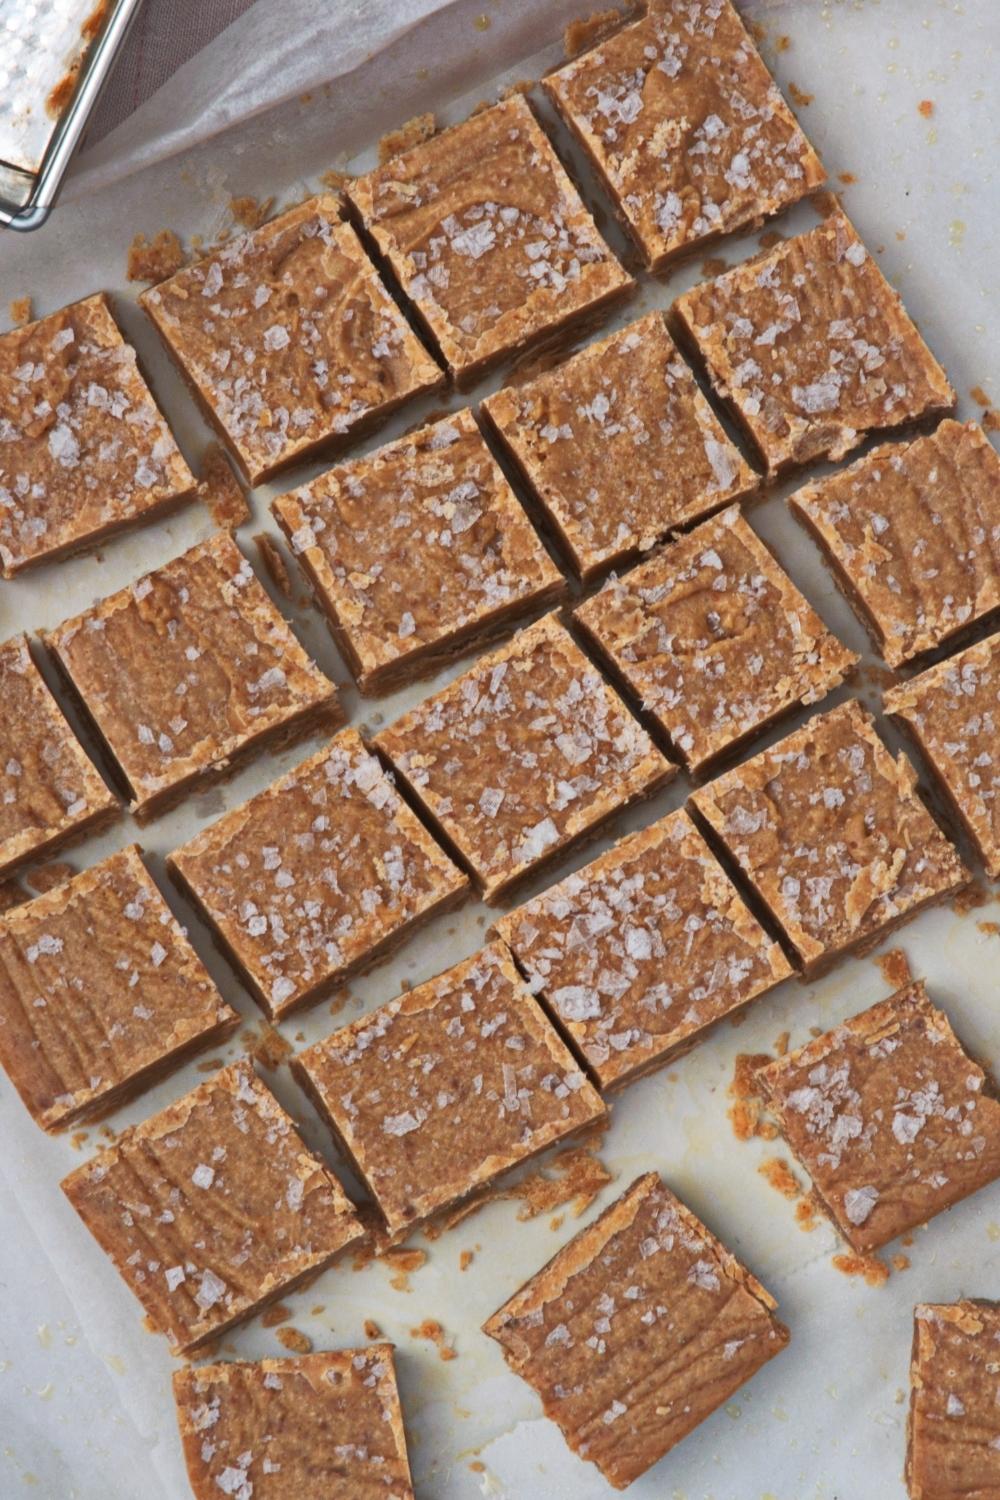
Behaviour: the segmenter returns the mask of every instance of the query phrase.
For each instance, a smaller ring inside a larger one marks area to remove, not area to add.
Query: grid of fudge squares
[[[287,743],[322,725],[333,727],[341,716],[335,689],[305,653],[229,533],[221,532],[42,636],[109,750],[139,822],[147,821],[178,801],[194,784],[228,772],[235,762],[265,745]]]
[[[653,311],[624,329],[584,348],[562,364],[522,384],[504,387],[480,407],[501,445],[520,472],[546,525],[578,577],[588,580],[635,557],[671,532],[753,491],[759,479],[727,437],[670,336],[662,312]]]
[[[175,1371],[172,1388],[193,1500],[218,1500],[220,1493],[236,1500],[414,1500],[392,1345],[382,1342],[361,1348],[312,1353],[302,1357],[254,1362],[231,1361]]]
[[[968,883],[969,873],[919,797],[914,768],[904,754],[894,758],[878,736],[871,716],[855,699],[808,721],[802,728],[695,792],[691,804],[782,932],[793,954],[808,973],[823,969],[846,952],[874,945],[892,929],[930,904],[944,900]]]
[[[351,184],[350,195],[367,229],[423,321],[460,387],[470,384],[490,366],[585,315],[591,315],[632,288],[632,281],[605,243],[526,99],[520,93],[409,149]]]
[[[274,502],[273,511],[312,584],[316,598],[363,693],[379,693],[435,670],[449,659],[503,632],[517,616],[554,604],[566,590],[564,582],[486,444],[471,412],[466,409],[441,419],[369,455],[333,469]]]
[[[811,1177],[816,1197],[854,1250],[862,1254],[878,1248],[970,1195],[1000,1175],[1000,1106],[993,1082],[965,1051],[944,1014],[932,1005],[921,982],[913,982],[883,1001],[759,1071],[757,1076],[789,1147]]]
[[[373,741],[402,777],[488,902],[496,902],[517,883],[632,803],[656,791],[675,771],[555,616],[547,615],[380,733]]]
[[[175,1354],[188,1354],[326,1267],[338,1253],[364,1236],[362,1227],[334,1174],[304,1144],[292,1121],[246,1060],[229,1066],[151,1118],[129,1129],[63,1180],[62,1187],[71,1204],[141,1304],[153,1329],[168,1336]]]
[[[138,368],[135,352],[123,339],[105,295],[99,293],[0,337],[0,573],[9,578],[27,567],[90,546],[133,523],[147,521],[193,496],[195,481]]]
[[[910,1371],[911,1385],[905,1476],[910,1500],[989,1500],[1000,1491],[1000,1305],[976,1298],[945,1304],[918,1303],[914,1311],[914,1331]]]
[[[230,446],[248,482],[255,484],[382,419],[408,397],[437,388],[443,381],[441,369],[421,345],[387,291],[336,197],[320,195],[292,208],[249,233],[239,235],[143,294],[140,300],[205,413]]]
[[[542,84],[590,158],[626,230],[631,234],[647,266],[656,272],[677,257],[737,228],[757,225],[808,194],[825,180],[825,172],[728,0],[659,0],[637,21],[621,29],[544,79]]]
[[[237,1013],[225,1004],[145,867],[137,846],[133,845],[0,917],[0,1061],[36,1123],[51,1131],[90,1115],[106,1113],[197,1051],[227,1038],[240,1022]]]
[[[273,1018],[320,999],[338,985],[384,959],[419,926],[458,904],[467,895],[468,881],[432,839],[355,730],[346,728],[318,752],[251,800],[227,814],[168,856],[168,867],[212,927],[222,947],[265,1012]]]
[[[494,944],[366,1015],[295,1057],[292,1069],[372,1193],[391,1241],[403,1240],[418,1227],[556,1143],[606,1121],[606,1106],[533,998],[503,947]]]
[[[829,631],[734,506],[657,553],[639,567],[614,580],[575,611],[576,621],[688,770],[699,773],[795,708],[816,702],[838,685],[858,661]]]
[[[562,1249],[484,1325],[484,1331],[501,1345],[507,1363],[539,1395],[546,1416],[557,1423],[572,1451],[596,1466],[611,1486],[623,1490],[655,1464],[788,1344],[789,1332],[775,1316],[775,1300],[654,1173],[647,1173]]]
[[[792,510],[821,546],[836,579],[869,631],[874,647],[894,668],[952,641],[962,631],[1000,611],[1000,457],[977,424],[945,420],[931,433],[908,444],[884,444],[843,470],[804,486],[789,499]]]
[[[819,226],[683,294],[672,307],[677,328],[705,366],[716,390],[772,474],[819,458],[841,458],[870,434],[950,411],[955,401],[954,391],[888,282],[842,212],[835,210]]]

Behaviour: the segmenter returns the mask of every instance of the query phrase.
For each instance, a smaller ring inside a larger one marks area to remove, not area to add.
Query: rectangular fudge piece
[[[235,761],[263,746],[287,743],[322,725],[332,727],[342,716],[334,687],[310,660],[230,535],[222,532],[42,636],[87,710],[117,766],[138,821],[145,822],[177,801],[196,783],[228,773]]]
[[[292,1068],[372,1192],[391,1238],[399,1241],[431,1218],[553,1144],[606,1119],[606,1107],[532,997],[503,947],[493,945],[336,1032],[295,1057]]]
[[[61,1184],[70,1202],[139,1301],[155,1330],[168,1336],[175,1354],[188,1354],[324,1268],[339,1252],[362,1237],[363,1229],[334,1174],[306,1148],[292,1121],[245,1060],[228,1067],[156,1115],[122,1133],[114,1143],[75,1170]]]
[[[673,531],[754,490],[759,479],[727,437],[669,335],[663,313],[655,310],[625,329],[582,349],[567,361],[525,383],[504,388],[486,400],[481,408],[497,437],[529,487],[544,522],[579,578],[589,579],[630,560]]]
[[[363,693],[378,693],[434,671],[449,659],[503,632],[518,615],[556,603],[566,589],[564,582],[486,444],[470,410],[460,410],[369,455],[337,467],[274,502],[273,510],[311,582],[318,602]]]
[[[950,1304],[918,1303],[914,1310],[914,1330],[910,1372],[911,1386],[905,1476],[910,1500],[994,1500],[1000,1493],[1000,1307],[994,1302],[966,1299]]]
[[[993,1082],[963,1049],[944,1014],[932,1006],[920,981],[914,983],[760,1071],[757,1076],[790,1148],[810,1176],[818,1198],[849,1244],[860,1254],[877,1249],[974,1192],[1000,1175],[1000,1107]]]
[[[571,1450],[597,1467],[610,1485],[623,1490],[658,1461],[787,1344],[789,1332],[774,1315],[775,1300],[653,1173],[647,1173],[561,1250],[484,1325],[484,1331],[500,1344],[507,1362],[539,1395],[546,1415],[558,1424]]]
[[[807,722],[802,728],[694,793],[692,803],[780,928],[801,965],[812,973],[848,951],[877,943],[892,928],[964,886],[970,875],[918,796],[915,771],[904,754],[894,758],[877,735],[872,718],[854,699]]]
[[[492,364],[509,358],[547,334],[596,311],[631,288],[632,280],[606,245],[525,98],[518,94],[415,146],[353,182],[349,193],[368,230],[422,319],[460,387],[470,385]]]
[[[195,902],[260,1005],[272,1019],[314,1001],[390,954],[416,927],[464,899],[469,883],[426,831],[355,730],[346,728],[321,750],[257,796],[222,817],[168,857],[168,868]]]
[[[292,208],[251,232],[237,236],[144,294],[140,299],[209,420],[229,444],[246,478],[253,485],[384,418],[405,399],[440,386],[443,372],[418,341],[382,283],[353,228],[343,219],[337,198],[321,195]]]
[[[496,901],[516,883],[633,802],[659,788],[675,772],[555,617],[549,614],[380,733],[373,743],[387,756],[454,849],[487,901]]]
[[[848,219],[838,209],[813,230],[777,245],[773,250],[685,293],[673,306],[677,324],[704,363],[713,384],[772,474],[820,458],[841,458],[867,435],[951,410],[956,398],[947,378]]]
[[[735,506],[710,519],[633,570],[612,581],[575,611],[576,620],[689,770],[703,774],[707,765],[742,745],[792,709],[818,701],[842,681],[859,660],[831,634]]]
[[[199,1049],[222,1041],[239,1025],[239,1015],[225,1004],[143,864],[137,845],[131,845],[48,892],[0,916],[0,1062],[38,1125],[50,1131],[92,1114],[105,1113]]]
[[[823,169],[728,0],[659,0],[641,17],[542,80],[545,89],[588,154],[626,230],[631,234],[647,266],[656,272],[681,255],[733,230],[757,225],[803,197],[826,179]]]
[[[790,497],[789,506],[822,548],[834,576],[868,630],[876,649],[893,668],[955,639],[960,632],[1000,610],[1000,457],[978,425],[946,420],[935,431],[908,444],[884,444],[844,470],[808,484]]]
[[[0,571],[8,578],[29,566],[88,547],[132,524],[148,520],[194,496],[195,481],[139,370],[134,350],[124,342],[105,294],[97,294],[0,337]]]

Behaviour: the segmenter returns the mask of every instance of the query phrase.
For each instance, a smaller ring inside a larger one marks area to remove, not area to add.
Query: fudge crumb
[[[786,1029],[775,1039],[774,1046],[775,1056],[780,1057],[785,1056],[788,1051],[790,1036],[790,1032]]]
[[[320,175],[319,181],[322,186],[336,193],[342,193],[346,190],[347,186],[353,179],[350,174],[334,169],[329,169]]]
[[[196,1066],[196,1071],[200,1073],[209,1073],[217,1070],[225,1065],[225,1058],[217,1057],[201,1060]]]
[[[31,889],[39,894],[43,894],[62,884],[76,873],[75,867],[67,861],[52,861],[30,871],[25,877],[26,882]]]
[[[986,935],[995,936],[1000,934],[1000,924],[993,921],[981,921],[976,924],[978,929]]]
[[[775,43],[776,50],[780,53],[786,52],[791,48],[792,42],[791,37],[786,34],[784,34],[777,37]]]
[[[837,1254],[831,1258],[833,1266],[847,1276],[861,1276],[870,1287],[881,1287],[888,1281],[890,1273],[888,1265],[876,1255]]]
[[[815,1200],[810,1196],[805,1196],[796,1204],[795,1219],[799,1228],[805,1232],[813,1232],[821,1221],[820,1214]]]
[[[486,1473],[486,1466],[481,1460],[473,1460],[469,1462],[468,1467],[472,1472],[479,1473]]]
[[[448,1343],[445,1331],[440,1323],[432,1319],[427,1319],[417,1327],[410,1330],[412,1337],[427,1340],[437,1345],[439,1356],[442,1360],[451,1360],[457,1357],[457,1352],[452,1344]]]
[[[983,387],[977,385],[970,388],[969,394],[976,404],[985,407],[989,407],[993,405],[991,396],[987,393]]]
[[[28,895],[15,878],[0,880],[0,913],[7,911],[28,899]]]
[[[897,1253],[891,1257],[892,1265],[897,1272],[902,1272],[909,1268],[911,1264],[909,1257]]]
[[[841,173],[840,172],[838,180],[845,185],[850,185],[856,183],[858,179],[854,173],[850,171],[845,171]]]
[[[387,133],[381,137],[378,143],[378,163],[382,165],[406,151],[429,140],[437,133],[437,123],[434,114],[429,111],[413,117],[396,130]]]
[[[788,1199],[797,1199],[801,1193],[801,1189],[784,1158],[767,1158],[758,1167],[758,1171],[770,1185]]]
[[[89,1138],[89,1131],[85,1130],[80,1130],[73,1133],[70,1138],[70,1142],[73,1149],[77,1151],[81,1150],[83,1145]]]
[[[383,1334],[379,1324],[374,1319],[364,1319],[363,1328],[366,1337],[370,1340],[379,1340]]]
[[[260,532],[253,537],[262,563],[273,582],[285,598],[289,599],[293,598],[293,587],[283,555],[273,538],[267,532]]]
[[[727,261],[720,257],[706,257],[701,264],[701,273],[707,278],[713,278],[725,272],[729,267]]]
[[[209,443],[202,455],[196,496],[206,507],[218,527],[231,531],[250,519],[251,513],[246,495],[222,446],[217,443]]]
[[[934,102],[930,99],[923,99],[918,103],[917,108],[918,112],[923,118],[927,119],[931,118],[934,112]]]
[[[257,229],[268,218],[276,200],[271,196],[261,201],[251,195],[233,197],[229,206],[235,219],[248,230]]]
[[[325,1311],[325,1304],[315,1304],[310,1310],[310,1315],[314,1317],[321,1316]]]
[[[185,265],[185,256],[181,242],[176,233],[169,229],[162,229],[149,242],[142,233],[137,233],[128,249],[126,273],[128,280],[150,283],[158,283],[173,275]]]
[[[408,1292],[412,1290],[409,1277],[423,1266],[428,1258],[426,1251],[415,1249],[408,1249],[400,1247],[385,1250],[380,1257],[395,1273],[390,1279],[390,1285],[395,1291]]]
[[[756,1077],[758,1071],[773,1060],[769,1054],[741,1054],[736,1057],[733,1077],[728,1088],[728,1093],[734,1102],[727,1112],[737,1138],[745,1141],[763,1133],[761,1129],[761,1113],[763,1100],[757,1088]]]
[[[800,107],[807,107],[813,102],[815,95],[803,90],[793,82],[789,82],[788,90],[794,103]]]
[[[612,1181],[612,1174],[596,1153],[601,1141],[592,1143],[568,1148],[556,1153],[551,1165],[552,1176],[546,1174],[549,1169],[544,1167],[509,1188],[506,1194],[523,1202],[517,1216],[521,1222],[571,1203],[574,1217],[580,1217],[604,1187]]]
[[[784,241],[786,237],[779,230],[771,228],[758,237],[758,245],[764,250],[771,250],[778,244]]]
[[[988,431],[1000,431],[1000,411],[992,410],[988,410],[983,413],[982,422],[983,427]]]
[[[570,59],[593,47],[622,22],[627,14],[627,10],[610,9],[593,13],[590,17],[572,22],[565,30],[563,38],[565,57]]]
[[[312,1352],[313,1346],[312,1340],[304,1333],[293,1327],[283,1327],[278,1330],[276,1337],[283,1347],[297,1354],[303,1355]]]
[[[461,1252],[459,1260],[459,1267],[462,1272],[466,1271],[472,1263],[474,1259],[474,1251],[466,1249]]]
[[[291,1309],[279,1302],[264,1311],[261,1319],[262,1325],[268,1328],[275,1327],[289,1319],[292,1315]]]
[[[564,1214],[559,1214],[554,1216],[553,1216],[549,1223],[549,1227],[552,1232],[558,1232],[561,1228],[564,1222]]]
[[[30,295],[13,299],[9,303],[9,318],[13,327],[21,327],[32,321],[33,315],[33,303]]]
[[[272,1071],[276,1069],[293,1051],[291,1043],[266,1021],[262,1021],[256,1034],[250,1029],[245,1035],[247,1044],[245,1048],[247,1054],[264,1067]]]
[[[951,903],[952,910],[958,915],[963,916],[974,910],[988,903],[991,899],[991,892],[979,881],[972,881],[956,893]]]
[[[874,961],[883,978],[892,991],[903,988],[912,982],[913,977],[907,957],[901,949],[896,948],[876,957]]]

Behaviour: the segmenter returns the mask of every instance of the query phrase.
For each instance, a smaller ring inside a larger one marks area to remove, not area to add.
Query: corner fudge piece
[[[362,1237],[363,1229],[334,1174],[305,1147],[290,1118],[244,1060],[228,1067],[153,1117],[123,1132],[114,1143],[70,1174],[61,1184],[70,1202],[142,1305],[154,1329],[168,1336],[175,1354],[188,1354],[324,1268],[339,1252]]]
[[[316,1001],[339,984],[388,956],[418,926],[460,902],[469,885],[402,799],[377,760],[353,729],[345,729],[321,750],[264,791],[222,817],[168,857],[168,867],[214,929],[220,943],[265,1012],[273,1018]]]
[[[1000,610],[1000,457],[977,424],[947,420],[932,433],[910,443],[883,445],[842,471],[808,484],[790,497],[789,506],[822,547],[835,578],[867,628],[876,649],[893,668],[953,640],[963,630]]]
[[[391,1343],[380,1343],[358,1349],[318,1352],[292,1359],[266,1359],[253,1363],[232,1361],[175,1371],[173,1390],[188,1475],[195,1500],[217,1500],[221,1493],[239,1500],[376,1500],[414,1500]]]
[[[860,1254],[877,1249],[974,1192],[1000,1175],[1000,1108],[992,1081],[964,1050],[944,1014],[932,1006],[920,981],[914,983],[762,1070],[757,1075],[789,1146],[810,1176],[819,1199],[849,1244]]]
[[[811,973],[852,949],[876,944],[891,929],[966,885],[969,876],[960,859],[917,795],[915,770],[904,754],[894,758],[877,735],[872,718],[854,699],[807,722],[802,728],[694,793],[692,803],[781,929],[802,966]]]
[[[674,770],[554,616],[549,614],[379,734],[373,743],[388,757],[468,869],[485,900],[495,901],[519,881],[634,801],[653,792],[670,778]]]
[[[524,96],[515,95],[391,159],[351,185],[350,194],[367,228],[423,320],[460,387],[474,382],[488,367],[625,293],[633,283],[603,240]]]
[[[772,474],[823,457],[839,459],[872,433],[951,410],[956,394],[891,287],[843,213],[836,211],[816,228],[687,292],[673,306],[677,323],[706,366],[714,386]]]
[[[575,611],[577,621],[689,769],[702,774],[709,763],[734,750],[794,708],[818,701],[839,684],[858,661],[828,630],[735,507],[710,520],[604,588]]]
[[[123,339],[104,294],[97,294],[0,337],[0,571],[9,578],[27,567],[90,546],[133,523],[147,521],[193,496],[195,481],[138,368],[135,352]]]
[[[235,757],[245,757],[264,744],[286,743],[341,717],[335,688],[311,662],[230,535],[222,532],[42,636],[87,710],[112,755],[131,799],[133,814],[143,823],[177,801],[196,783],[230,770]]]
[[[658,1461],[788,1343],[788,1330],[774,1317],[775,1300],[653,1173],[647,1173],[557,1254],[484,1325],[484,1331],[501,1345],[507,1364],[539,1394],[546,1416],[557,1423],[571,1449],[598,1468],[610,1485],[623,1490]]]
[[[442,372],[409,328],[333,196],[319,196],[298,205],[251,232],[234,237],[211,254],[142,294],[140,299],[206,415],[232,449],[246,478],[252,485],[385,417],[406,398],[441,385]]]
[[[201,1048],[224,1040],[239,1024],[239,1015],[225,1004],[143,864],[138,846],[132,845],[44,894],[0,916],[0,1061],[37,1124],[50,1131],[87,1116],[107,1112]]]
[[[489,450],[470,411],[466,409],[412,433],[374,453],[331,470],[274,502],[273,511],[312,583],[316,598],[363,693],[379,693],[437,669],[450,658],[501,633],[517,616],[556,602],[566,586]]]
[[[911,1392],[907,1437],[906,1480],[910,1500],[992,1500],[1000,1491],[1000,1308],[995,1302],[965,1299],[952,1304],[917,1304],[914,1311],[914,1332],[910,1372]]]
[[[826,179],[823,169],[728,0],[662,0],[641,17],[543,79],[543,86],[589,156],[621,221],[636,243],[647,266],[656,272],[683,254],[737,228],[757,225],[803,197]]]

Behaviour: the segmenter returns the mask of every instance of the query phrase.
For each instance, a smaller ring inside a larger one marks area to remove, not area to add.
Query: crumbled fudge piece
[[[509,946],[532,989],[552,1011],[591,1068],[602,1090],[622,1085],[676,1057],[700,1039],[714,1022],[773,987],[792,972],[778,944],[771,941],[756,921],[686,813],[680,810],[620,842],[593,862],[493,924],[497,935]]]
[[[274,502],[273,511],[310,579],[343,653],[363,693],[377,693],[437,669],[442,663],[499,633],[519,614],[557,601],[566,586],[486,444],[470,410],[448,416],[369,455],[333,469]]]
[[[168,857],[168,866],[216,931],[224,949],[269,1017],[318,1000],[333,988],[387,956],[419,925],[457,904],[467,892],[467,881],[431,838],[354,729],[345,729],[320,751],[250,801],[228,813]]]
[[[486,901],[494,901],[520,880],[634,801],[655,791],[675,772],[555,617],[549,614],[379,734],[374,743],[388,757],[469,870]]]
[[[576,619],[689,769],[701,772],[718,756],[731,752],[793,708],[818,701],[842,681],[859,660],[832,635],[735,507],[704,523],[604,589],[576,610]]]
[[[559,1252],[484,1325],[484,1331],[501,1345],[506,1361],[539,1395],[546,1415],[557,1423],[572,1451],[594,1464],[613,1487],[623,1490],[659,1460],[788,1343],[788,1330],[774,1317],[775,1300],[653,1173],[647,1173]]]
[[[530,994],[503,947],[493,945],[341,1029],[296,1057],[292,1068],[369,1187],[393,1240],[403,1239],[422,1223],[555,1143],[606,1118],[606,1107]]]
[[[1000,1307],[994,1302],[966,1299],[950,1304],[917,1304],[914,1311],[914,1331],[911,1364],[911,1395],[907,1435],[906,1480],[910,1500],[994,1500],[1000,1493]]]
[[[219,533],[43,636],[114,757],[138,821],[146,821],[177,801],[195,783],[230,771],[235,757],[245,757],[263,745],[285,742],[342,718],[335,689],[309,659],[228,532]]]
[[[670,337],[662,313],[657,310],[525,384],[503,388],[481,406],[503,447],[521,472],[551,530],[578,576],[587,579],[632,559],[671,532],[752,491],[758,479],[726,435]]]
[[[992,1082],[965,1052],[945,1016],[931,1005],[921,982],[915,982],[756,1074],[789,1146],[812,1179],[815,1193],[852,1248],[860,1254],[875,1250],[971,1194],[1000,1175],[1000,1104],[994,1095]]]
[[[245,1060],[231,1065],[156,1115],[122,1133],[115,1142],[69,1175],[61,1184],[72,1205],[142,1305],[152,1326],[169,1337],[175,1354],[189,1353],[324,1268],[339,1252],[362,1237],[363,1229],[334,1174],[305,1146],[292,1121]]]
[[[28,566],[89,547],[133,523],[150,520],[193,496],[195,481],[138,368],[135,352],[122,338],[105,295],[97,294],[0,337],[0,572],[9,578]]]
[[[376,244],[387,259],[405,294],[412,300],[460,386],[473,382],[486,368],[625,293],[633,284],[604,241],[526,100],[520,93],[402,153],[351,184],[350,194]]]
[[[780,927],[806,970],[825,965],[848,950],[877,942],[893,927],[968,883],[968,871],[917,795],[915,770],[904,754],[894,758],[877,735],[872,718],[854,699],[807,722],[803,727],[693,794],[692,802]]]
[[[781,243],[762,257],[740,265],[682,295],[673,306],[677,322],[706,365],[713,384],[772,473],[822,457],[841,458],[869,434],[951,410],[956,397],[946,377],[847,218],[838,210],[811,231]]]
[[[314,1353],[298,1358],[265,1359],[254,1363],[233,1361],[179,1370],[173,1374],[173,1392],[189,1478],[195,1500],[217,1500],[221,1494],[247,1500],[414,1500],[391,1344],[381,1343],[363,1348]]]
[[[234,237],[206,257],[144,293],[140,299],[207,416],[231,446],[251,485],[386,416],[407,397],[438,387],[442,371],[419,343],[382,283],[353,228],[342,219],[337,199],[322,195],[293,208],[251,232]]]
[[[728,0],[662,0],[641,17],[543,80],[543,86],[582,145],[603,182],[618,215],[650,268],[658,271],[676,257],[736,229],[760,223],[803,197],[826,179],[823,169]]]
[[[118,816],[119,806],[79,744],[30,655],[26,636],[17,634],[0,646],[0,874],[97,831]]]
[[[207,444],[201,458],[197,491],[198,498],[206,507],[216,528],[232,531],[250,520],[252,514],[248,498],[225,450],[219,443]]]
[[[844,470],[808,484],[789,499],[792,509],[823,549],[837,581],[865,625],[877,650],[893,668],[952,640],[961,631],[1000,609],[1000,457],[977,424],[946,420],[932,433],[907,444],[882,445]]]

